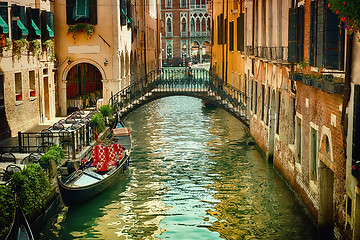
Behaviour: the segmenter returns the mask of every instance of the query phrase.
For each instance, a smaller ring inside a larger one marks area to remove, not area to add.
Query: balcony
[[[253,47],[251,44],[250,46],[246,46],[246,53],[249,55],[253,55],[257,57],[262,58],[269,60],[278,61],[287,61],[288,57],[288,47],[265,47],[261,46]]]
[[[190,4],[190,9],[206,9],[206,4]]]
[[[210,37],[210,31],[205,31],[203,32],[190,32],[190,37]]]
[[[343,78],[335,78],[331,75],[325,75],[317,76],[309,74],[304,74],[296,72],[290,72],[289,75],[289,79],[293,81],[300,81],[306,85],[310,86],[323,91],[333,94],[342,94],[344,90],[344,87]]]
[[[188,37],[188,33],[186,32],[181,32],[181,37]]]
[[[171,32],[166,32],[166,37],[172,37],[173,35],[173,33]]]

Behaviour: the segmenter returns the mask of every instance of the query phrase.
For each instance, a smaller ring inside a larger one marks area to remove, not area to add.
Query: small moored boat
[[[131,140],[129,130],[119,121],[108,137],[113,142],[110,146],[105,146],[101,144],[96,145],[92,150],[90,160],[82,163],[79,168],[67,177],[65,178],[58,177],[58,185],[63,203],[68,206],[82,202],[103,191],[113,185],[124,174],[128,167],[130,158],[131,146]]]
[[[11,229],[6,238],[6,240],[14,240],[12,239],[21,240],[33,240],[34,238],[33,234],[26,218],[18,202],[16,200],[16,205],[15,218]]]

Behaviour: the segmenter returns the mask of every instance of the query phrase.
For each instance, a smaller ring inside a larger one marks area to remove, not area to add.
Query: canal
[[[234,117],[220,108],[204,108],[200,99],[177,96],[156,100],[136,110],[126,118],[125,123],[131,130],[133,145],[132,157],[128,174],[116,185],[94,198],[79,206],[61,209],[44,223],[41,230],[37,232],[40,239],[214,239],[316,239],[317,229],[295,195],[254,146],[248,144],[245,127]]]

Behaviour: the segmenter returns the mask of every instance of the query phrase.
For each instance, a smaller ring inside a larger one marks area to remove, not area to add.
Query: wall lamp
[[[104,64],[106,67],[108,65],[108,61],[105,57]]]
[[[70,57],[67,62],[69,66],[72,62],[72,59]]]

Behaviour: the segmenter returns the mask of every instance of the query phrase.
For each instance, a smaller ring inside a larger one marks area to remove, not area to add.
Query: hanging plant
[[[93,25],[85,23],[79,23],[81,24],[71,25],[69,26],[67,35],[68,34],[72,33],[72,37],[73,37],[75,41],[77,33],[79,33],[83,32],[86,39],[90,39],[91,38],[94,31],[94,29]]]
[[[50,57],[50,61],[53,61],[55,58],[54,43],[55,42],[51,39],[49,39],[42,43],[45,48],[46,51],[48,56]]]
[[[360,31],[360,7],[357,1],[353,1],[345,0],[347,1],[339,0],[328,0],[328,6],[332,11],[338,15],[341,21],[343,29],[347,29],[347,34],[352,34]]]
[[[33,54],[31,55],[35,56],[33,57],[39,58],[39,57],[41,53],[41,44],[39,40],[35,39],[31,41],[30,40],[28,47],[28,52]]]
[[[25,39],[21,38],[21,39],[13,41],[13,46],[12,51],[13,57],[17,57],[18,61],[19,59],[20,61],[23,50],[28,49],[28,45],[29,45],[28,41]]]
[[[8,51],[10,50],[12,46],[12,42],[8,39],[6,39],[6,45],[2,47],[0,47],[0,55],[2,56],[4,52],[4,51]]]

